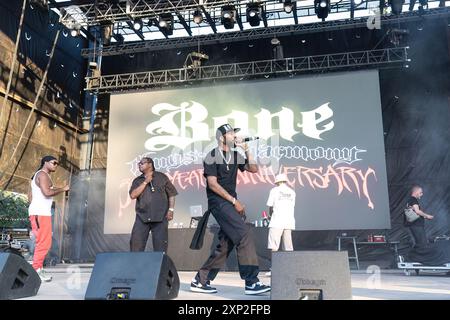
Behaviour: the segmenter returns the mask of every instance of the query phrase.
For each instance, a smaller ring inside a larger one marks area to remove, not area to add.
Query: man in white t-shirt
[[[295,221],[294,212],[296,193],[287,184],[287,176],[284,174],[280,174],[276,176],[275,181],[276,187],[272,188],[267,203],[270,219],[268,241],[268,248],[274,251],[278,251],[281,242],[284,251],[293,251],[293,247],[291,234],[291,230],[295,230]]]

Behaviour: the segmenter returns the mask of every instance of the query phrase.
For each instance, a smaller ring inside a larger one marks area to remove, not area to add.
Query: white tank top
[[[47,174],[44,170],[40,170],[35,173],[31,183],[32,195],[32,200],[28,210],[29,216],[33,215],[46,216],[51,216],[51,210],[53,199],[53,197],[46,197],[40,188],[36,183],[36,178],[39,172],[41,171]],[[49,175],[50,181],[51,179]]]

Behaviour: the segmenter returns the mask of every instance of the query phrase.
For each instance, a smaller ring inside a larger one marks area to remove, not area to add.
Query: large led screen
[[[166,174],[180,193],[176,198],[175,215],[170,227],[188,227],[192,217],[206,210],[207,203],[202,161],[207,152],[216,146],[215,129],[226,122],[241,129],[239,136],[260,138],[248,143],[259,164],[259,173],[242,172],[238,176],[238,198],[245,204],[247,220],[251,222],[260,220],[262,211],[267,210],[266,202],[276,174],[281,172],[287,174],[290,186],[296,191],[296,230],[386,229],[390,224],[378,71],[357,72],[257,81],[237,81],[231,84],[215,84],[166,90],[113,95],[111,99],[109,129],[104,231],[108,234],[130,233],[135,218],[134,201],[129,198],[128,191],[132,181],[139,173],[137,163],[144,156],[153,157],[157,170]]]

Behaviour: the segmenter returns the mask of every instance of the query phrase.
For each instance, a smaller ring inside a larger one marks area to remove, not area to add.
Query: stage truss
[[[227,43],[241,41],[248,41],[266,38],[271,38],[275,35],[282,36],[295,35],[327,31],[362,28],[366,28],[368,24],[368,17],[361,17],[359,18],[327,21],[314,23],[289,25],[264,28],[257,28],[240,31],[223,33],[216,33],[191,37],[160,39],[151,40],[126,43],[120,45],[98,46],[94,48],[86,48],[81,50],[81,53],[84,58],[89,58],[97,56],[110,56],[168,49],[177,48],[193,47],[200,43],[203,45],[208,45],[220,43]],[[405,12],[398,16],[391,15],[381,16],[379,22],[381,27],[391,26],[395,27],[402,23],[426,19],[446,17],[450,17],[450,8],[438,8],[428,10],[421,14],[417,11]]]
[[[86,78],[86,86],[85,90],[94,94],[141,90],[159,87],[182,85],[191,85],[207,80],[213,81],[231,79],[242,80],[262,77],[267,78],[275,76],[293,76],[305,73],[322,72],[363,68],[389,68],[406,66],[409,61],[408,54],[409,47],[392,48],[311,56],[295,57],[278,60],[268,60],[205,66],[200,66],[196,68],[189,67],[185,68],[99,76]]]

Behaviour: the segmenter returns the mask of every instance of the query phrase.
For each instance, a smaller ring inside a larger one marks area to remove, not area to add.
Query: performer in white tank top
[[[51,216],[51,208],[53,200],[53,197],[49,197],[45,196],[40,187],[37,185],[36,180],[37,176],[42,172],[42,175],[48,175],[50,180],[51,185],[54,185],[48,173],[43,170],[38,170],[34,175],[31,183],[31,187],[32,197],[33,200],[30,205],[28,211],[30,216],[34,215],[47,216]]]
[[[33,233],[35,236],[35,249],[33,259],[33,267],[39,275],[42,281],[48,282],[52,280],[51,276],[47,275],[43,269],[43,264],[46,256],[51,247],[52,239],[52,232],[51,209],[54,195],[70,190],[68,185],[62,188],[55,188],[49,174],[55,172],[58,165],[57,159],[52,156],[46,156],[42,158],[40,166],[32,178],[30,191],[28,195],[30,205],[28,210]]]

